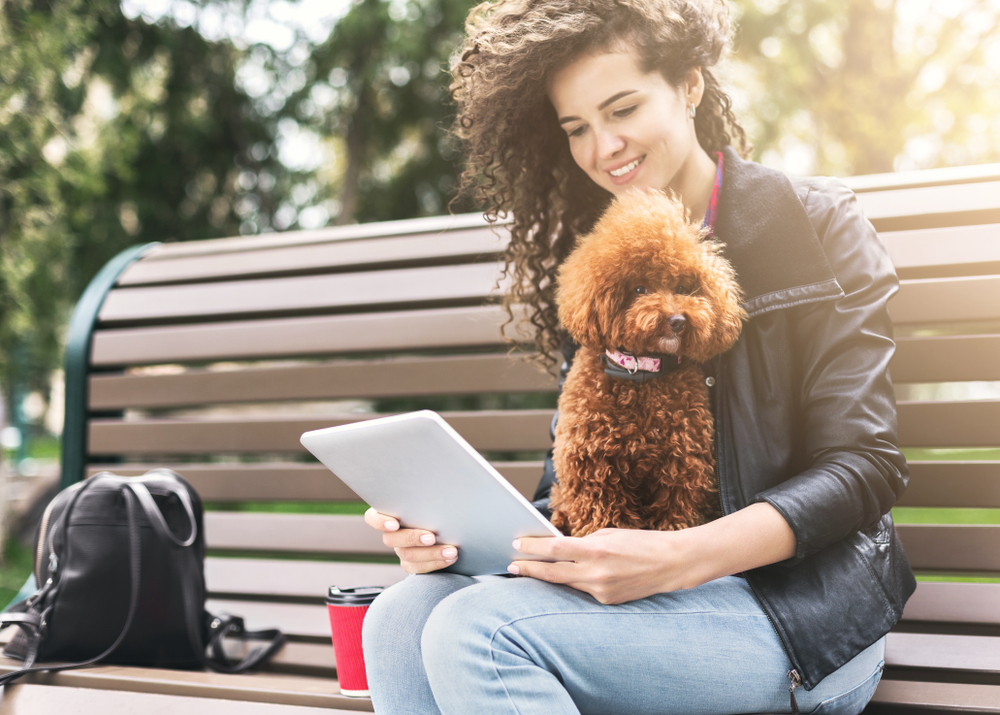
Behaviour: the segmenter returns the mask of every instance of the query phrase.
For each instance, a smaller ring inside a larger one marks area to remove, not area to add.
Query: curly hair
[[[696,139],[711,154],[732,143],[743,157],[751,151],[744,131],[735,120],[730,101],[711,70],[729,48],[733,28],[726,0],[489,0],[472,9],[466,23],[466,42],[453,59],[451,93],[459,108],[453,130],[465,145],[468,161],[461,180],[462,193],[471,194],[490,222],[510,218],[510,240],[506,249],[504,275],[508,288],[503,302],[508,316],[504,329],[517,321],[518,305],[524,305],[541,360],[551,369],[562,339],[554,303],[554,270],[572,250],[577,236],[587,233],[612,197],[577,167],[546,91],[551,76],[585,54],[627,47],[637,52],[643,72],[659,71],[668,82],[677,87],[692,68],[701,68],[706,87],[695,120]]]

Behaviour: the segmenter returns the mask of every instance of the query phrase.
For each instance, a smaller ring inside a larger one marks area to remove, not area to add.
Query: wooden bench
[[[1000,165],[856,178],[849,181],[889,250],[903,285],[890,307],[896,330],[897,351],[890,369],[898,396],[900,446],[908,451],[912,482],[898,505],[897,517],[916,516],[904,508],[999,509],[1000,501]],[[921,524],[902,523],[897,528],[920,582],[899,624],[888,638],[884,679],[866,713],[944,712],[1000,712],[1000,512],[980,513],[967,524],[947,524],[939,512],[929,510],[920,515]],[[969,580],[962,582],[936,580],[956,576]]]
[[[301,713],[371,709],[369,701],[340,696],[323,600],[327,586],[389,585],[403,576],[377,534],[363,525],[355,495],[303,453],[297,438],[305,430],[421,407],[437,409],[529,497],[541,472],[556,388],[553,378],[508,353],[497,328],[504,319],[494,290],[503,240],[477,217],[461,216],[232,239],[140,247],[113,260],[90,286],[74,316],[67,356],[67,401],[63,477],[66,484],[103,469],[134,475],[152,466],[172,466],[192,482],[207,502],[209,608],[244,615],[250,628],[279,626],[291,641],[263,672],[236,676],[108,666],[35,677],[7,689],[0,715],[64,713],[69,702],[85,712],[132,712],[170,698],[193,712]],[[899,384],[1000,380],[1000,313],[1000,168],[855,178],[861,202],[888,245],[905,284],[891,308],[901,334],[893,374]],[[943,583],[922,581],[899,629],[889,637],[886,675],[870,711],[1000,710],[1000,583]],[[900,405],[901,438],[907,447],[1000,446],[1000,401],[904,401]],[[931,572],[1000,573],[1000,526],[906,525],[899,530],[916,568]],[[1000,507],[1000,472],[995,453],[989,462],[916,461],[905,505]],[[937,325],[947,336],[924,336]],[[2,660],[0,672],[18,664]],[[956,336],[958,320],[969,329]]]

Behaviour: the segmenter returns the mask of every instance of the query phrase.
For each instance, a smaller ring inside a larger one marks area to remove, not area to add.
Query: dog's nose
[[[673,315],[668,321],[668,324],[675,335],[678,335],[682,333],[686,327],[687,321],[683,315]]]

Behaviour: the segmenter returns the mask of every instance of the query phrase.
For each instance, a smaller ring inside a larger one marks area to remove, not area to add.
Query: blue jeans
[[[365,618],[363,640],[371,697],[377,714],[552,715],[590,713],[596,715],[790,713],[788,660],[773,629],[744,578],[726,577],[689,590],[659,595],[610,607],[575,589],[523,577],[480,581],[452,573],[410,576],[378,597]],[[874,692],[883,671],[884,638],[810,690],[795,688],[799,712],[832,715],[859,714]]]

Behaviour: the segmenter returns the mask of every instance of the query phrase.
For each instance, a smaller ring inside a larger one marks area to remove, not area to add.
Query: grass
[[[207,502],[203,505],[206,511],[276,513],[324,514],[341,515],[363,515],[368,508],[368,505],[357,501],[343,502],[243,502],[237,503]]]
[[[4,608],[18,593],[32,571],[33,563],[33,549],[12,539],[6,546],[4,553],[3,563],[0,567],[0,608]]]

